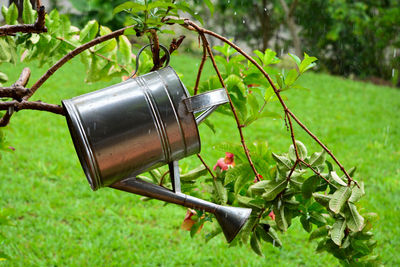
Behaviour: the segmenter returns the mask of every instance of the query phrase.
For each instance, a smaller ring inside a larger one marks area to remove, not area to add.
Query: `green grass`
[[[156,201],[142,202],[138,196],[106,188],[92,193],[81,169],[63,117],[43,112],[23,111],[14,116],[10,125],[4,131],[10,144],[16,148],[16,152],[2,153],[0,164],[0,207],[9,211],[14,225],[0,228],[6,238],[0,247],[13,259],[0,263],[6,266],[125,266],[129,265],[148,266],[205,265],[228,266],[259,266],[263,264],[273,266],[338,266],[337,260],[324,253],[315,255],[315,242],[307,242],[307,237],[297,220],[286,234],[281,235],[284,246],[281,250],[264,243],[265,258],[258,257],[247,246],[229,248],[221,235],[206,244],[201,236],[207,231],[207,224],[201,235],[191,239],[188,232],[179,229],[185,214],[184,208]],[[399,265],[400,229],[400,188],[399,184],[400,172],[400,90],[376,86],[321,74],[309,73],[302,78],[302,84],[312,90],[287,92],[288,105],[308,127],[328,145],[346,167],[359,166],[356,178],[365,182],[367,195],[362,201],[365,210],[379,213],[380,218],[373,229],[379,242],[377,250],[384,263],[389,266]],[[88,85],[83,83],[83,67],[75,59],[56,73],[38,92],[35,98],[52,103],[104,87],[117,81]],[[214,113],[212,119],[218,129],[215,135],[205,126],[200,127],[202,139],[202,153],[209,164],[213,164],[224,153],[214,149],[215,145],[238,137],[233,119]],[[249,143],[258,140],[268,141],[273,151],[285,152],[291,142],[282,120],[264,120],[256,123],[244,131]],[[181,55],[172,59],[171,65],[182,74],[184,83],[193,86],[200,58]],[[23,66],[1,65],[2,71],[8,73],[12,82],[17,78]],[[321,150],[296,126],[296,135],[312,150]],[[44,69],[34,68],[30,85],[43,73]],[[183,160],[190,164],[199,164],[196,156]],[[204,75],[213,73],[207,64]],[[278,110],[276,104],[270,107]]]

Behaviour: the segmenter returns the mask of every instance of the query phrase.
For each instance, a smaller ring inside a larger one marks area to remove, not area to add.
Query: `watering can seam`
[[[184,147],[184,155],[187,156],[187,144],[183,129],[181,124],[180,119],[176,111],[176,109],[170,95],[168,90],[168,86],[166,82],[163,78],[158,71],[154,72],[158,75],[164,86],[163,87],[164,90],[173,109],[173,111],[177,124],[179,128],[179,132],[180,132],[182,138],[180,139],[183,141]]]
[[[164,157],[165,162],[170,162],[171,150],[169,144],[167,135],[166,130],[163,123],[162,124],[162,119],[158,108],[153,96],[152,95],[150,90],[147,85],[144,81],[142,77],[136,77],[136,79],[142,90],[149,108],[152,110],[151,114],[154,120],[158,135],[160,139],[162,145],[162,149],[164,154],[165,159]]]

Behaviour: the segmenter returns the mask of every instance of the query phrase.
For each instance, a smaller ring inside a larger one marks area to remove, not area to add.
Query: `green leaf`
[[[215,228],[210,232],[206,234],[205,239],[206,243],[219,234],[223,232],[222,231],[221,226],[220,228],[219,226]]]
[[[262,209],[262,205],[258,203],[256,203],[254,198],[247,197],[239,195],[237,195],[236,198],[240,206],[245,207],[251,208],[256,210],[260,210]]]
[[[231,168],[227,170],[225,176],[224,185],[226,185],[230,183],[239,179],[239,177],[244,176],[249,176],[249,172],[251,172],[252,171],[250,166],[248,165],[250,164],[239,164],[234,167],[236,168]]]
[[[166,2],[156,1],[155,2],[149,3],[147,7],[147,10],[149,10],[157,8],[168,8],[168,7],[172,8],[176,8],[176,5],[170,2]]]
[[[299,77],[298,73],[296,69],[291,69],[287,75],[285,79],[285,83],[286,87],[290,87],[297,79]]]
[[[259,219],[257,215],[252,214],[250,216],[242,230],[240,232],[241,238],[243,242],[243,243],[247,243],[248,239],[248,238],[256,224],[259,222]]]
[[[251,173],[253,172],[244,172],[246,173],[241,173],[237,178],[234,185],[234,190],[235,194],[238,194],[240,191],[245,185],[247,183],[250,181],[251,181],[255,178],[252,178]]]
[[[332,198],[332,195],[326,195],[318,193],[313,193],[312,195],[316,201],[317,202],[323,206],[325,207],[329,207],[329,203]]]
[[[119,37],[119,50],[122,56],[122,61],[121,59],[122,64],[126,65],[130,65],[132,61],[132,46],[129,40],[126,36],[122,35],[120,36]]]
[[[226,188],[225,188],[220,180],[214,180],[213,178],[214,193],[215,193],[214,195],[219,204],[224,205],[222,204],[226,204],[227,200],[227,192]]]
[[[277,163],[277,165],[280,170],[280,171],[285,172],[289,171],[292,167],[292,163],[289,158],[285,157],[286,156],[281,156],[274,153],[272,153],[272,156]]]
[[[94,47],[94,51],[101,54],[107,53],[113,51],[117,46],[117,42],[115,38],[108,40],[99,44]],[[109,28],[104,26],[100,26],[100,36],[102,36],[108,34],[112,32]]]
[[[262,180],[250,186],[249,188],[252,193],[256,195],[260,195],[264,193],[265,191],[265,187],[268,186],[268,185],[270,181],[268,180]]]
[[[307,149],[303,143],[297,140],[295,141],[297,149],[300,159],[304,160],[307,156]],[[289,157],[292,161],[296,161],[297,159],[293,143],[289,148],[289,154],[288,152]]]
[[[261,249],[261,245],[260,242],[259,237],[258,237],[256,232],[253,232],[252,237],[251,235],[250,243],[251,247],[255,253],[261,256],[264,256]]]
[[[9,7],[5,16],[5,20],[7,24],[12,25],[18,24],[18,20],[17,22],[18,16],[18,9],[15,4],[16,3],[12,3]]]
[[[281,231],[286,232],[288,228],[288,224],[287,220],[285,216],[285,210],[283,205],[280,205],[279,210],[276,206],[274,207],[275,221],[277,226]]]
[[[329,207],[331,211],[332,211],[336,214],[338,214],[341,210],[343,206],[349,198],[351,195],[351,191],[350,187],[346,187],[341,187],[337,190],[336,190],[331,199],[329,203]]]
[[[264,229],[266,228],[262,227],[267,225],[265,224],[261,224],[261,225],[258,225],[256,229],[258,235],[265,241],[273,244],[274,247],[281,247],[282,245],[282,243],[277,234],[274,228],[270,227],[269,226],[268,231]]]
[[[307,233],[311,232],[312,228],[312,224],[309,221],[305,215],[304,215],[300,217],[300,221],[305,231],[309,232]]]
[[[301,63],[301,59],[297,56],[294,54],[288,53],[288,54],[295,62],[298,67],[299,67]]]
[[[8,62],[11,58],[11,53],[9,44],[8,44],[4,38],[0,38],[0,61]]]
[[[356,186],[355,185],[352,189],[352,193],[348,201],[352,203],[356,203],[365,193],[364,188],[364,183],[362,182],[359,183],[360,188],[359,188]]]
[[[315,66],[315,63],[312,63],[318,59],[315,57],[311,57],[304,53],[304,59],[301,63],[299,67],[299,68],[300,73],[303,73],[309,69]]]
[[[212,0],[204,0],[205,3],[210,11],[211,15],[212,17],[214,13],[214,6],[211,1]]]
[[[347,184],[339,177],[335,171],[331,171],[333,172],[330,172],[330,177],[336,182],[340,185],[343,186],[347,186]]]
[[[79,39],[81,43],[86,43],[92,40],[96,37],[97,34],[99,29],[99,25],[97,21],[96,20],[92,20],[88,22],[81,31],[80,34],[80,39]]]
[[[326,151],[324,150],[321,152],[316,152],[311,156],[310,161],[310,165],[315,168],[319,167],[324,165],[326,160]]]
[[[122,4],[121,4],[114,8],[113,13],[114,16],[115,14],[125,10],[131,9],[131,13],[136,13],[140,11],[144,11],[146,8],[146,6],[142,4],[131,2],[126,2]]]
[[[331,238],[332,240],[336,245],[341,246],[342,240],[344,237],[344,231],[346,227],[346,225],[345,220],[341,219],[338,219],[333,225],[331,231]]]
[[[288,181],[287,179],[282,179],[284,180],[277,181],[269,180],[265,187],[264,186],[265,193],[262,194],[262,198],[267,201],[271,201],[275,199],[278,194],[280,193],[287,187]]]
[[[327,224],[327,221],[323,215],[317,212],[310,212],[310,222],[311,222],[319,227],[324,225]]]
[[[356,206],[352,203],[347,203],[345,210],[344,208],[344,213],[346,220],[347,226],[351,231],[356,232],[361,231],[364,225],[364,219],[358,212]]]
[[[23,3],[23,12],[22,17],[25,24],[32,24],[35,22],[37,14],[35,10],[33,10],[30,0],[24,0]]]
[[[0,84],[3,83],[7,82],[8,81],[8,77],[5,73],[1,72],[0,73]]]
[[[355,239],[351,240],[351,247],[356,251],[362,254],[362,255],[366,255],[370,254],[372,250],[370,248],[366,243],[365,241],[359,240],[353,240]]]
[[[178,9],[190,14],[192,16],[202,24],[204,24],[204,23],[203,19],[199,16],[197,12],[193,11],[193,9],[185,2],[181,2],[177,4],[176,5],[176,6]]]
[[[183,181],[192,181],[198,178],[207,174],[207,170],[204,165],[200,165],[200,166],[184,174],[181,174],[180,176],[180,180]]]
[[[320,181],[320,177],[316,175],[313,175],[303,182],[301,190],[302,190],[302,194],[305,199],[311,198],[312,194],[318,186]]]
[[[309,240],[311,240],[322,237],[327,235],[330,228],[328,225],[324,225],[326,226],[322,226],[313,231],[310,235]]]

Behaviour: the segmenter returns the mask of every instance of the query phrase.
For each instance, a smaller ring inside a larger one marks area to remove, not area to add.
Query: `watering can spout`
[[[243,208],[222,206],[217,204],[193,197],[179,192],[175,192],[164,187],[143,181],[139,178],[131,177],[117,182],[111,185],[112,188],[148,197],[179,205],[189,208],[201,210],[214,214],[221,227],[226,239],[228,243],[232,241],[240,231],[248,219],[251,213],[252,209]]]

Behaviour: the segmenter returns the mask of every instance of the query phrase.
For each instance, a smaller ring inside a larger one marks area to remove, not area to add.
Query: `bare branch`
[[[258,172],[255,167],[250,155],[249,150],[246,144],[242,129],[244,127],[243,126],[240,122],[237,114],[236,109],[233,104],[232,100],[226,87],[223,79],[217,65],[213,54],[210,46],[207,39],[202,31],[202,28],[198,27],[195,23],[191,24],[191,25],[199,34],[202,40],[203,44],[206,48],[218,77],[220,82],[222,86],[225,90],[228,97],[229,103],[236,122],[244,152],[253,171],[258,182],[259,180],[260,182],[260,176]]]
[[[198,92],[198,89],[201,76],[204,65],[207,58],[207,49],[205,44],[203,41],[202,45],[203,49],[203,53],[200,65],[198,71],[196,80],[194,88],[194,94],[195,96]]]
[[[207,170],[214,180],[216,180],[216,178],[214,174],[213,173],[210,168],[203,159],[201,155],[200,154],[199,152],[197,155],[200,160],[204,166],[205,166]]]
[[[159,45],[159,41],[157,33],[155,29],[151,29],[150,31],[152,38],[152,44],[151,49],[153,57],[153,68],[150,70],[153,71],[158,69],[161,67],[159,53],[160,49]]]
[[[62,58],[46,71],[46,72],[31,88],[31,93],[24,97],[24,100],[26,100],[33,95],[40,86],[63,65],[77,55],[89,48],[95,46],[95,45],[116,37],[117,37],[123,34],[126,29],[131,28],[134,26],[130,26],[123,28],[105,35],[96,38],[91,41],[80,46],[70,52]]]
[[[14,100],[12,101],[0,102],[0,110],[7,110],[11,107],[13,107],[15,112],[16,111],[27,109],[45,111],[61,115],[64,115],[64,111],[62,107],[58,105],[46,103],[39,101],[26,101],[24,100],[20,102]]]
[[[181,44],[185,38],[184,34],[183,36],[182,34],[178,39],[173,38],[173,39],[170,45],[169,49],[169,53],[171,54],[178,49]],[[167,55],[163,55],[163,56],[160,60],[160,65],[163,65],[167,58]]]
[[[13,35],[18,32],[25,33],[40,33],[47,32],[47,28],[45,26],[45,14],[46,14],[44,5],[39,7],[41,8],[38,8],[38,17],[35,23],[33,24],[29,24],[9,25],[5,25],[0,27],[0,35]]]

